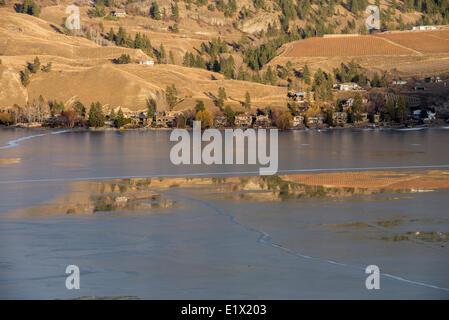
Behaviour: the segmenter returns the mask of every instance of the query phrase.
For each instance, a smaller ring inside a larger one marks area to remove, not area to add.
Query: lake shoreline
[[[421,124],[412,126],[398,125],[380,125],[376,124],[355,126],[351,125],[340,127],[342,126],[334,127],[321,126],[311,127],[296,127],[285,129],[280,129],[278,130],[287,132],[290,131],[322,131],[354,129],[367,130],[376,130],[374,129],[383,130],[418,130],[432,128],[444,128],[449,127],[449,124],[442,122],[437,123]],[[72,128],[66,127],[56,127],[34,126],[26,126],[16,125],[10,126],[0,125],[0,129],[10,128],[17,129],[36,129],[40,130],[45,129],[78,131],[81,132],[93,132],[116,131],[120,132],[127,131],[171,131],[175,129],[184,129],[190,131],[194,129],[190,127],[180,128],[150,128],[146,127],[132,128],[120,128],[104,127],[96,128],[92,127],[88,128],[84,127],[76,127]],[[244,130],[249,129],[278,129],[275,125],[271,127],[212,127],[209,129],[216,129],[220,130],[229,129],[240,129]]]

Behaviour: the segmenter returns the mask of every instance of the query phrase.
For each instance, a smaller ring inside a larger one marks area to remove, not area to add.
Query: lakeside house
[[[225,127],[227,124],[227,118],[223,115],[218,115],[214,117],[214,126],[217,127]]]
[[[430,111],[432,110],[416,109],[418,110],[414,110],[412,114],[412,118],[416,120],[431,121],[436,120],[436,112]]]
[[[174,116],[164,115],[156,115],[156,119],[155,123],[157,127],[169,128],[174,126],[176,118]]]
[[[153,119],[152,118],[147,116],[144,112],[140,112],[139,114],[135,114],[131,116],[131,124],[135,126],[146,126],[151,125]]]
[[[342,101],[342,106],[345,111],[346,111],[351,108],[352,108],[354,102],[354,98],[350,98],[344,101]],[[362,101],[363,105],[367,104],[368,103],[368,99],[366,97],[362,97]]]
[[[293,118],[293,119],[292,123],[293,127],[298,127],[304,125],[304,116],[300,115],[295,115]]]
[[[311,125],[309,126],[316,125],[322,125],[324,123],[324,119],[325,119],[323,115],[315,115],[307,118],[307,125]]]
[[[249,114],[241,114],[235,116],[235,120],[234,122],[236,126],[241,127],[250,127],[252,124],[253,120],[253,116]]]
[[[348,115],[348,113],[346,112],[335,112],[332,114],[334,125],[343,125],[347,123]]]
[[[369,122],[368,115],[368,113],[361,113],[357,115],[357,120],[356,120],[353,122],[357,124],[361,124],[368,123]]]
[[[166,111],[165,114],[167,116],[171,116],[176,118],[182,116],[183,114],[183,112],[182,111],[178,111],[172,110],[170,111]]]
[[[256,128],[267,128],[271,126],[271,122],[268,116],[269,115],[257,115],[254,124],[255,129]]]

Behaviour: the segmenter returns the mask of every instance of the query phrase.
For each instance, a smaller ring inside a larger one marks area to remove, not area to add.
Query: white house
[[[438,29],[434,26],[416,26],[412,28],[412,30],[417,31],[433,30],[434,30]]]
[[[121,10],[116,10],[118,11],[112,11],[111,14],[116,17],[125,17],[127,15],[125,11]]]
[[[398,79],[400,80],[393,80],[393,84],[396,85],[403,85],[407,84],[407,81],[405,80]]]
[[[148,60],[144,61],[139,61],[139,64],[142,65],[147,65],[154,66],[154,61],[152,60]]]
[[[436,113],[429,110],[427,110],[427,117],[423,118],[422,119],[423,113],[421,109],[416,109],[418,110],[413,111],[413,113],[412,117],[417,120],[421,119],[422,120],[426,120],[431,121],[436,119]]]
[[[350,83],[343,83],[334,85],[334,89],[335,88],[341,91],[342,91],[361,90],[362,88],[356,83],[348,82]]]

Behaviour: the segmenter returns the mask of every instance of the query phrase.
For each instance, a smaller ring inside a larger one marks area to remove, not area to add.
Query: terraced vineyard
[[[311,38],[298,41],[287,54],[289,56],[360,56],[385,55],[403,55],[416,54],[414,51],[395,44],[378,37],[372,36],[359,36],[349,37],[321,38]]]
[[[380,37],[394,42],[404,46],[418,51],[422,53],[445,53],[449,52],[449,30],[439,30],[437,31],[409,32],[405,32],[384,34],[377,35]]]

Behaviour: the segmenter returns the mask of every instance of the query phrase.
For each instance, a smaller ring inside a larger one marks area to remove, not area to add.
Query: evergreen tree
[[[164,63],[166,63],[166,52],[164,47],[162,43],[161,42],[160,48],[157,54],[157,59],[159,64]]]
[[[204,111],[205,109],[204,102],[201,100],[196,100],[196,104],[195,109],[197,113],[200,112]]]
[[[302,79],[303,78],[305,83],[309,85],[310,85],[311,81],[311,77],[309,69],[307,64],[306,64],[303,69],[302,75]]]
[[[120,128],[125,125],[126,121],[126,120],[123,113],[121,107],[118,112],[115,121],[116,119],[116,125],[119,129]]]
[[[112,108],[110,113],[109,115],[109,119],[115,122],[117,116],[113,108]]]
[[[115,34],[112,27],[111,27],[107,37],[109,41],[115,41]]]
[[[325,119],[325,123],[329,125],[331,127],[335,126],[334,125],[333,116],[333,111],[331,109],[327,109]]]
[[[355,97],[354,98],[352,109],[353,114],[357,117],[363,110],[363,99],[360,93],[357,93]]]
[[[168,104],[171,108],[175,106],[178,100],[177,95],[177,90],[174,84],[171,85],[173,86],[167,86],[166,89],[166,99]]]
[[[250,109],[251,107],[251,100],[250,93],[247,91],[246,90],[245,96],[245,100],[244,104],[245,108]]]
[[[392,99],[388,99],[386,105],[386,115],[389,121],[394,121],[396,117],[395,103]]]
[[[155,100],[153,98],[149,97],[146,101],[147,109],[147,117],[153,119],[155,115],[157,108],[157,104]]]
[[[177,22],[179,18],[179,8],[177,3],[175,2],[176,3],[172,4],[172,11],[173,17]]]
[[[41,64],[39,58],[36,56],[33,62],[34,63],[29,63],[28,67],[31,73],[37,73],[37,72],[40,68]]]
[[[235,113],[229,105],[228,105],[224,108],[224,112],[223,113],[226,119],[227,125],[232,126],[234,125],[235,115]]]
[[[403,96],[401,96],[398,98],[397,105],[396,120],[397,122],[401,122],[404,120],[406,104],[405,100]]]
[[[79,101],[78,100],[74,102],[73,108],[76,113],[77,113],[80,118],[85,118],[86,114],[86,109],[84,105]]]
[[[30,73],[28,69],[24,69],[24,71],[22,71],[20,75],[21,79],[21,81],[24,87],[28,86],[28,85],[30,82]]]
[[[17,6],[18,10],[17,9],[18,12],[27,14],[39,17],[40,11],[40,7],[32,0],[24,0],[23,3],[23,4]]]
[[[105,118],[102,109],[100,102],[95,102],[97,103],[92,103],[89,112],[89,119],[88,117],[89,122],[89,126],[94,127],[103,127],[104,125]]]
[[[129,55],[127,54],[122,54],[117,60],[116,58],[116,63],[121,64],[129,64],[131,61],[131,59]]]
[[[153,2],[151,7],[150,10],[150,16],[155,20],[161,20],[161,14],[158,3],[157,2]]]

